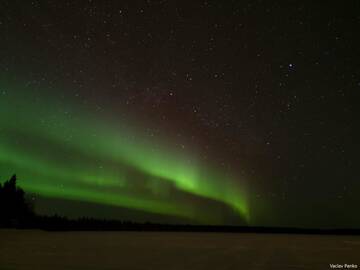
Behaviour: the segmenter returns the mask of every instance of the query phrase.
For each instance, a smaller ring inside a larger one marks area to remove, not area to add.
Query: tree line
[[[97,231],[155,231],[210,232],[247,233],[283,233],[306,234],[341,234],[360,235],[360,229],[314,229],[294,228],[272,227],[234,226],[189,225],[179,224],[160,224],[147,222],[145,223],[139,223],[128,221],[98,219],[86,217],[75,219],[70,219],[66,217],[57,215],[49,216],[39,215],[34,212],[34,206],[32,201],[28,200],[26,195],[23,189],[17,185],[17,178],[14,174],[9,180],[0,185],[0,228],[35,229],[40,229],[54,231],[82,231],[86,230]]]

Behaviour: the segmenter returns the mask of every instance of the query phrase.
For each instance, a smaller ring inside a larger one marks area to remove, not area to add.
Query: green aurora
[[[16,171],[20,178],[20,184],[26,191],[52,198],[69,199],[128,208],[156,214],[175,216],[202,223],[223,224],[222,211],[215,211],[211,208],[202,206],[204,199],[225,205],[245,221],[250,222],[250,216],[245,183],[228,173],[217,169],[212,165],[202,163],[195,153],[186,152],[163,140],[148,139],[140,128],[131,128],[120,120],[107,118],[65,98],[60,99],[43,95],[41,100],[32,96],[32,90],[24,86],[14,87],[0,86],[0,167],[1,179]]]

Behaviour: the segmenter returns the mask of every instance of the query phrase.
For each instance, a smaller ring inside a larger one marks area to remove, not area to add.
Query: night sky
[[[16,172],[21,186],[29,193],[40,213],[127,219],[140,221],[243,225],[314,227],[360,227],[360,184],[358,174],[358,110],[355,106],[360,88],[360,1],[177,1],[173,0],[123,1],[0,1],[0,178],[2,182]]]

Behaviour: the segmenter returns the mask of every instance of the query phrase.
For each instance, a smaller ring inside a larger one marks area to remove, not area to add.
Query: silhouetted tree
[[[34,215],[29,205],[25,199],[25,192],[19,187],[17,187],[17,178],[14,174],[9,180],[5,182],[2,186],[0,184],[0,226],[8,227],[19,226],[24,226],[31,221],[30,220]]]

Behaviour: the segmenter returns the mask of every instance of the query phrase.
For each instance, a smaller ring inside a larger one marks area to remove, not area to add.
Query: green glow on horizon
[[[141,210],[147,212],[182,217],[204,223],[221,223],[221,213],[216,213],[202,207],[190,200],[184,199],[187,195],[223,203],[230,207],[245,220],[249,222],[250,216],[244,186],[240,187],[240,182],[229,175],[214,168],[210,168],[196,159],[196,154],[177,150],[156,140],[150,140],[144,136],[142,131],[120,126],[114,119],[105,121],[101,116],[89,113],[86,109],[64,101],[60,102],[53,98],[45,98],[35,103],[30,90],[26,91],[13,90],[14,94],[0,95],[0,172],[7,171],[6,168],[12,168],[17,174],[25,176],[21,184],[26,190],[46,196],[92,202]],[[179,193],[178,197],[174,196],[174,192]]]

